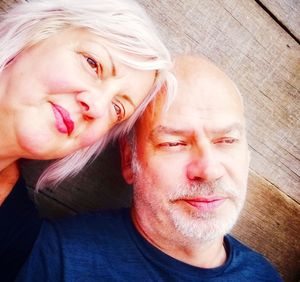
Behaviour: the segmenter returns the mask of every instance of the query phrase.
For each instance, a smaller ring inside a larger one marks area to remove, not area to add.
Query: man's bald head
[[[177,79],[178,83],[178,96],[187,98],[189,96],[186,88],[191,87],[196,81],[204,87],[209,88],[211,92],[218,92],[220,97],[227,94],[232,95],[231,99],[237,99],[237,104],[238,102],[243,109],[243,104],[242,97],[235,83],[220,69],[210,61],[204,57],[197,55],[182,55],[184,56],[179,56],[175,59],[174,64],[173,73]]]
[[[203,56],[195,55],[182,55],[174,59],[174,66],[172,71],[176,78],[178,83],[178,87],[175,98],[169,106],[169,110],[173,108],[180,111],[186,106],[187,108],[191,104],[195,105],[198,103],[195,100],[203,99],[203,102],[211,100],[213,103],[215,98],[216,99],[223,101],[224,105],[229,102],[235,104],[235,108],[240,111],[242,119],[244,121],[244,109],[242,97],[236,85],[226,74],[210,61]],[[165,94],[163,89],[148,108],[141,120],[145,118],[158,118],[165,110]]]

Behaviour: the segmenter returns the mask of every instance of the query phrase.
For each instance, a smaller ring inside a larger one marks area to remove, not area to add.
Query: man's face
[[[249,159],[244,124],[243,108],[240,99],[232,82],[218,70],[210,65],[205,63],[194,72],[182,72],[177,74],[179,82],[178,96],[167,112],[159,114],[147,112],[136,127],[136,149],[133,166],[134,204],[132,213],[143,229],[147,229],[146,222],[151,222],[151,228],[160,227],[166,232],[171,232],[175,230],[186,237],[204,241],[210,240],[223,235],[229,231],[235,222],[244,203],[246,191]]]

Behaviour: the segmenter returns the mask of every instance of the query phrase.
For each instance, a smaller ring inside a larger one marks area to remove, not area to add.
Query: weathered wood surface
[[[258,1],[260,2],[280,21],[298,40],[300,40],[300,1],[298,0],[262,0]]]
[[[6,11],[13,3],[17,3],[21,1],[15,0],[0,0],[0,11]]]
[[[67,214],[105,209],[125,207],[130,206],[131,198],[131,187],[125,184],[120,171],[120,159],[117,145],[109,148],[91,165],[77,175],[76,179],[71,179],[67,180],[60,186],[55,189],[49,187],[35,195],[36,199],[41,205],[41,210],[44,215],[48,217],[58,217]],[[40,161],[24,161],[22,162],[23,174],[31,188],[33,187],[36,180],[41,171],[49,163]],[[51,208],[51,201],[54,201],[55,207]],[[56,210],[57,205],[60,205],[59,210]],[[44,208],[45,204],[49,208]]]
[[[238,222],[232,233],[238,238],[257,251],[265,255],[269,260],[273,262],[281,272],[286,281],[298,281],[300,277],[300,209],[298,204],[267,182],[262,177],[251,171],[249,179],[247,202]]]
[[[299,172],[300,108],[299,98],[300,80],[300,47],[255,1],[244,0],[202,1],[144,0],[144,4],[158,24],[170,49],[177,53],[188,52],[201,52],[225,70],[236,82],[245,98],[248,126],[249,141],[252,149],[252,164],[250,168],[300,203]]]
[[[277,266],[286,281],[300,281],[300,237],[300,206],[299,148],[300,132],[300,100],[299,96],[300,80],[300,46],[255,0],[139,0],[156,22],[168,46],[174,53],[191,52],[200,52],[208,57],[227,72],[236,82],[245,98],[248,133],[252,157],[248,199],[240,220],[233,232],[239,239],[265,255]],[[115,149],[108,151],[74,180],[68,180],[55,190],[49,188],[36,196],[41,210],[46,216],[58,216],[102,208],[128,206],[130,202],[130,188],[126,187],[119,173],[118,155]],[[298,39],[299,35],[299,1],[260,0]],[[24,173],[30,186],[34,186],[34,181],[43,164],[34,162],[24,162]],[[0,6],[6,9],[11,0],[0,1]]]

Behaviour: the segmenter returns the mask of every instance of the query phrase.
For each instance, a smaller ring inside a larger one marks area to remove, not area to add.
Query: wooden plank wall
[[[251,170],[249,180],[248,200],[233,234],[248,245],[262,253],[276,265],[285,281],[300,281],[300,179],[299,175],[300,105],[299,101],[300,77],[300,49],[299,45],[300,31],[300,2],[296,0],[263,0],[259,1],[249,0],[139,0],[156,22],[167,45],[174,54],[197,52],[204,54],[229,74],[238,85],[245,99],[249,141],[252,154]],[[102,208],[112,208],[130,205],[130,188],[125,185],[119,173],[119,158],[116,147],[105,152],[96,162],[80,174],[76,179],[66,181],[56,189],[47,189],[35,195],[41,211],[45,216],[54,217]],[[36,177],[47,163],[23,161],[24,174],[32,188]],[[1,1],[2,8],[6,8],[12,0]]]
[[[281,23],[286,32],[290,33],[292,37],[299,41],[300,35],[300,18],[299,20],[300,12],[300,2],[297,0],[286,0],[288,1],[280,0],[263,0],[257,1],[260,5],[264,7],[269,14],[276,20],[278,20],[279,24]]]

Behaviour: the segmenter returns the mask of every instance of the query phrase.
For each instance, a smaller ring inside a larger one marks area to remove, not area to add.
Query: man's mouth
[[[70,116],[69,112],[64,108],[56,104],[52,103],[51,103],[55,118],[56,123],[56,128],[57,128],[59,132],[70,135],[74,129],[74,123]]]
[[[219,207],[226,199],[225,197],[207,197],[209,198],[202,197],[198,197],[200,198],[182,199],[182,200],[188,204],[202,211],[211,211]]]

